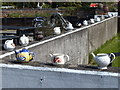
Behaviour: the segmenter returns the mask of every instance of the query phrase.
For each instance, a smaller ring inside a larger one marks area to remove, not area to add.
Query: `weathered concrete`
[[[109,40],[114,36],[117,34],[117,26],[118,20],[117,22],[117,17],[107,20],[103,20],[105,21],[99,23],[98,24],[93,26],[88,29],[89,35],[88,40],[89,38],[88,42],[89,40],[89,52],[93,51],[99,47],[103,44],[108,40]]]
[[[120,77],[119,78],[118,73],[105,72],[95,71],[77,70],[68,69],[62,68],[54,68],[38,67],[26,66],[18,65],[0,64],[0,68],[2,68],[2,88],[118,88],[119,84],[118,80]]]
[[[51,63],[49,55],[51,53],[61,53],[68,54],[70,57],[70,63],[75,64],[88,64],[88,54],[96,49],[106,42],[106,41],[111,39],[111,38],[117,34],[117,17],[111,17],[113,18],[109,18],[91,25],[81,28],[75,30],[49,39],[26,47],[27,48],[31,51],[35,52],[36,56],[35,62],[36,61],[37,61],[45,63]],[[0,59],[2,57],[3,60],[5,55],[7,56],[10,54],[8,53],[6,54],[1,56],[0,55]],[[13,55],[7,58],[15,59],[14,55]],[[14,54],[14,52],[9,52],[12,54]]]

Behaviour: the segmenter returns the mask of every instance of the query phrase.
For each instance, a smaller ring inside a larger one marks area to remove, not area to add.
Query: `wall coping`
[[[116,17],[118,16],[113,16],[113,17],[105,19],[99,22],[97,22],[93,24],[83,27],[79,28],[74,30],[60,35],[46,40],[38,42],[39,43],[35,43],[31,45],[24,47],[27,49],[40,45],[50,41],[52,41],[56,39],[60,38],[73,33],[86,29],[90,27],[94,26],[103,22],[111,19]],[[0,55],[0,59],[1,59],[7,56],[14,54],[14,51],[10,52],[8,52],[4,54]],[[21,48],[22,49],[17,49],[19,50],[23,49]]]
[[[119,73],[110,72],[104,71],[97,71],[83,70],[78,70],[63,68],[57,68],[43,67],[36,67],[27,65],[23,65],[11,64],[0,64],[0,68],[5,68],[16,69],[29,70],[45,71],[51,72],[55,72],[68,73],[81,74],[94,75],[107,76],[120,77],[119,74]]]

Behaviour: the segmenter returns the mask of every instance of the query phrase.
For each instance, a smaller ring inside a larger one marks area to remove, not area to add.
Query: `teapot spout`
[[[48,55],[51,57],[53,57],[53,55],[51,54]]]
[[[94,58],[95,56],[95,54],[93,52],[91,53]]]
[[[14,51],[16,55],[17,54],[20,53],[16,50]]]

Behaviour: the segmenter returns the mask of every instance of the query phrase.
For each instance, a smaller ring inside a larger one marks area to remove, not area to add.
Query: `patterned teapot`
[[[32,52],[28,52],[30,51],[24,48],[23,49],[19,51],[15,50],[16,58],[18,62],[29,62],[33,60],[35,56],[36,55]]]
[[[62,65],[68,62],[69,61],[69,57],[66,53],[66,55],[64,54],[56,53],[54,54],[49,54],[49,55],[51,58],[52,64],[55,65]]]

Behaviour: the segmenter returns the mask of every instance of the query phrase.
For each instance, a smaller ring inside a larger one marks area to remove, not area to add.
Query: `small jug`
[[[60,27],[55,27],[54,30],[54,34],[57,35],[61,34],[61,32]]]
[[[98,65],[99,67],[97,68],[102,69],[107,69],[107,66],[115,59],[115,55],[112,53],[110,53],[110,55],[103,53],[96,54],[98,55],[96,57],[94,53],[92,53],[93,56],[95,61]],[[111,57],[112,54],[113,58],[112,61],[110,57]]]
[[[51,60],[53,65],[62,65],[69,61],[69,56],[68,55],[60,54],[50,54]]]

